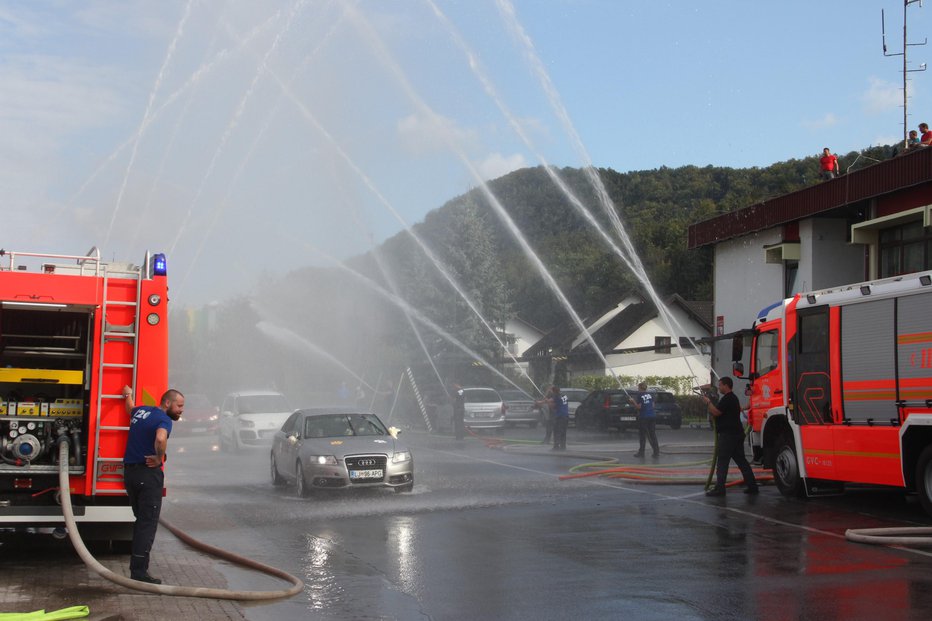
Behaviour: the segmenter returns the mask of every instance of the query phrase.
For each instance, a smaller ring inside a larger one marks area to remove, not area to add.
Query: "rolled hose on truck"
[[[293,586],[287,589],[272,591],[238,591],[214,588],[155,584],[141,582],[113,572],[105,567],[90,554],[79,534],[71,503],[69,475],[68,470],[70,439],[62,435],[59,439],[59,480],[61,504],[68,534],[75,549],[87,567],[102,577],[112,582],[130,589],[163,595],[195,597],[243,601],[253,601],[272,600],[290,597],[302,591],[305,585],[300,579],[280,569],[232,553],[196,540],[165,520],[160,518],[160,523],[185,543],[194,548],[239,565],[291,582]]]

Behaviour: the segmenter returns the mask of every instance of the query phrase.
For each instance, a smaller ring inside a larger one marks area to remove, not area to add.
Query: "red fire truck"
[[[751,389],[749,418],[754,446],[761,449],[763,465],[773,470],[776,484],[784,495],[812,495],[839,491],[846,482],[897,487],[917,493],[925,510],[932,515],[932,272],[925,272],[801,294],[762,310],[753,327],[749,377]],[[733,342],[734,359],[739,360],[743,346],[741,334]],[[743,364],[735,362],[735,376],[743,376]]]
[[[83,536],[114,540],[130,540],[133,518],[123,487],[122,462],[129,421],[120,392],[124,385],[132,386],[139,404],[155,404],[167,387],[168,345],[166,263],[164,255],[147,253],[142,265],[102,261],[96,248],[84,256],[54,255],[0,250],[0,529],[22,527],[60,529],[64,522],[58,500],[59,453],[55,445],[63,435],[70,441],[68,468],[74,512]]]

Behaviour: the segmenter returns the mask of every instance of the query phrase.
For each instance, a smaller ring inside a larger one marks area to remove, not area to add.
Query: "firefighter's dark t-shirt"
[[[724,433],[733,434],[743,434],[740,414],[741,410],[739,401],[736,395],[732,392],[722,396],[716,407],[722,414],[716,418],[716,432],[720,434]]]
[[[172,420],[162,409],[152,406],[139,406],[132,411],[128,437],[124,459],[124,464],[146,464],[146,455],[155,455],[154,445],[157,429],[165,428],[170,435],[172,428]]]

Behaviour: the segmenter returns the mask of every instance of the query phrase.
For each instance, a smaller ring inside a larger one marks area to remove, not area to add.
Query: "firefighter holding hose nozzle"
[[[733,391],[733,380],[726,376],[719,379],[718,388],[722,396],[714,405],[707,394],[702,397],[706,403],[710,414],[715,417],[717,438],[716,443],[717,450],[716,485],[706,492],[706,496],[724,496],[730,460],[734,461],[743,475],[746,486],[745,494],[757,494],[759,490],[754,474],[744,452],[744,430],[741,420],[741,406],[737,397]]]

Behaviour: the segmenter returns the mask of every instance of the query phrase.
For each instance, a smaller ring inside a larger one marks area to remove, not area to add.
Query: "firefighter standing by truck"
[[[173,422],[179,420],[184,410],[184,397],[179,391],[171,389],[162,394],[159,407],[147,406],[134,407],[132,388],[125,385],[122,392],[127,412],[130,416],[130,424],[124,460],[124,482],[135,518],[130,565],[131,579],[154,584],[161,584],[160,580],[148,574],[150,552],[158,526],[164,483],[164,474],[162,467]]]
[[[648,388],[646,382],[642,382],[637,385],[640,393],[636,398],[629,398],[629,402],[634,405],[638,412],[639,444],[639,450],[633,455],[640,458],[644,456],[646,442],[648,440],[653,451],[652,456],[657,459],[660,455],[659,445],[656,433],[656,416],[654,408],[653,397],[651,393],[647,392]]]
[[[759,490],[752,470],[744,454],[744,432],[741,420],[741,406],[737,397],[733,392],[733,380],[728,376],[720,378],[718,388],[722,396],[714,406],[708,396],[702,396],[716,422],[716,452],[717,460],[716,485],[705,494],[709,496],[725,496],[725,487],[730,461],[734,461],[743,475],[746,486],[745,494],[757,494]]]

